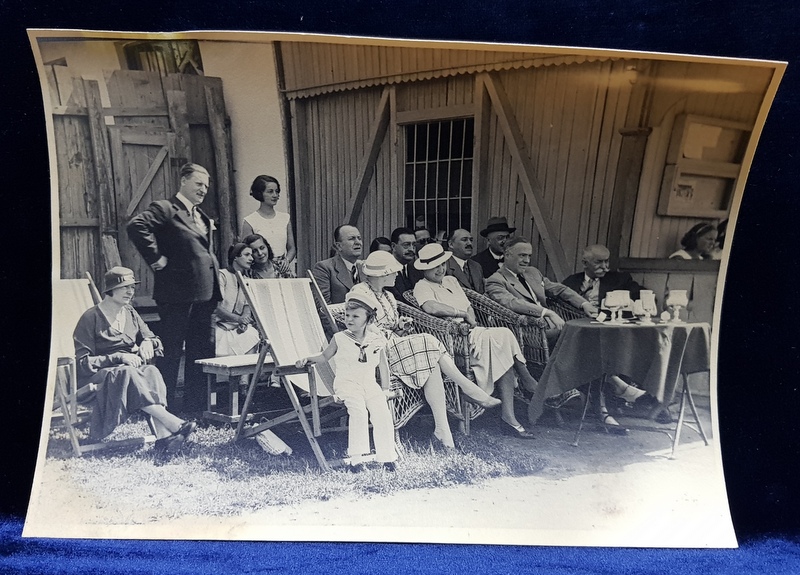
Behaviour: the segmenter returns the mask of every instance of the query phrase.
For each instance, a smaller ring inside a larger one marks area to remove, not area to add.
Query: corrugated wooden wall
[[[609,231],[609,215],[621,140],[619,129],[625,126],[632,85],[626,78],[624,60],[500,72],[498,77],[509,99],[535,169],[547,215],[552,221],[567,258],[568,265],[579,266],[581,249],[591,243],[607,243]],[[498,116],[493,113],[489,128],[488,194],[480,199],[481,226],[490,215],[504,215],[518,229],[517,233],[532,240],[534,247],[534,264],[553,279],[554,275],[524,195],[517,171],[498,123]]]
[[[296,165],[295,184],[299,254],[298,267],[300,274],[316,261],[326,258],[333,242],[332,232],[335,227],[346,222],[347,204],[358,176],[358,168],[368,142],[370,129],[381,97],[382,87],[338,93],[318,98],[293,101],[295,158]],[[388,136],[383,143],[374,175],[371,181],[358,224],[366,243],[377,235],[387,235],[386,223],[402,219],[402,192],[392,190],[391,171],[391,148]]]
[[[753,123],[771,77],[771,70],[693,63],[678,63],[600,58],[541,58],[525,53],[437,51],[409,48],[283,44],[286,96],[293,109],[294,150],[299,212],[298,227],[301,267],[328,256],[332,229],[343,222],[383,89],[395,90],[391,120],[358,224],[366,242],[403,224],[403,123],[476,115],[476,73],[486,70],[505,96],[531,162],[544,211],[565,254],[567,271],[579,269],[581,249],[592,243],[607,243],[632,229],[631,250],[620,257],[665,257],[674,249],[679,234],[692,225],[692,219],[657,216],[656,208],[672,123],[677,114],[690,113]],[[535,245],[534,264],[557,280],[533,216],[497,110],[489,111],[486,162],[480,168],[485,185],[478,191],[473,210],[477,215],[473,231],[481,250],[486,244],[477,234],[491,215],[502,215]],[[619,165],[623,137],[619,130],[653,127],[646,146],[634,221],[613,221],[613,210],[621,214],[619,200],[614,204],[615,188],[633,173],[638,178],[640,165]],[[420,72],[438,66],[451,67],[423,78]],[[459,74],[456,64],[465,66]]]
[[[680,248],[679,240],[688,229],[704,219],[661,216],[656,213],[668,148],[675,117],[681,114],[694,114],[716,118],[754,124],[772,76],[772,69],[688,63],[661,62],[656,76],[653,102],[649,114],[649,124],[653,129],[648,141],[631,237],[630,257],[668,257],[670,253]]]

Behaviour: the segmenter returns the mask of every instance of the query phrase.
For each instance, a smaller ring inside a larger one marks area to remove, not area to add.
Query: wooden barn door
[[[78,100],[71,96],[71,105],[56,109],[56,147],[59,160],[59,193],[62,254],[62,277],[80,277],[87,268],[99,277],[109,267],[120,264],[132,268],[142,282],[137,294],[137,305],[152,305],[153,275],[126,235],[126,227],[131,217],[145,208],[153,201],[172,197],[179,187],[179,167],[189,161],[204,165],[211,175],[211,187],[202,207],[218,223],[215,247],[219,258],[236,234],[235,192],[233,188],[230,134],[220,79],[176,74],[163,77],[155,72],[117,70],[106,76],[110,108],[101,107],[97,82],[76,81]],[[57,95],[64,90],[50,90]]]

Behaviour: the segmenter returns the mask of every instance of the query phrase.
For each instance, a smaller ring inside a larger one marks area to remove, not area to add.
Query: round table
[[[653,324],[629,323],[620,324],[602,323],[586,318],[567,321],[543,373],[529,408],[529,419],[534,423],[541,415],[545,398],[559,394],[607,375],[627,375],[663,405],[668,405],[679,387],[682,375],[709,370],[710,326],[706,323],[666,323],[659,321]]]

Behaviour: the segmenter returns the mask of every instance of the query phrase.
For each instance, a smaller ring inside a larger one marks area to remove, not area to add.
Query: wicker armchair
[[[560,315],[565,321],[569,321],[573,319],[578,319],[585,318],[586,314],[581,309],[577,308],[570,304],[557,298],[547,298],[547,307]]]
[[[504,307],[487,296],[468,289],[464,290],[472,306],[479,324],[488,327],[505,327],[509,329],[516,335],[525,356],[528,365],[534,367],[537,372],[537,376],[541,374],[549,358],[549,349],[543,319],[518,314]]]

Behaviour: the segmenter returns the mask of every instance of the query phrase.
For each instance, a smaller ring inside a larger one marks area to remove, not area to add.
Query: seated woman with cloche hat
[[[101,440],[107,436],[133,412],[141,411],[150,416],[157,439],[155,446],[157,450],[169,453],[176,453],[196,427],[196,423],[180,419],[166,409],[166,387],[159,369],[150,363],[155,356],[163,355],[162,343],[133,308],[132,303],[136,281],[132,269],[119,266],[110,269],[104,276],[103,300],[83,314],[78,322],[73,335],[75,347],[79,387],[92,384],[95,388],[89,434],[93,440]]]

